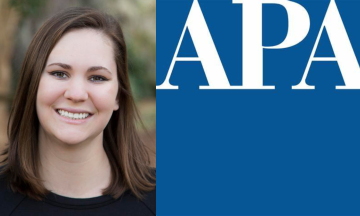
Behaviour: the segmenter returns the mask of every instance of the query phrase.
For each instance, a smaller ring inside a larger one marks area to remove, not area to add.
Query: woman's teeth
[[[84,119],[86,118],[91,114],[87,113],[72,113],[62,110],[57,110],[57,111],[61,116],[71,119],[79,120],[80,119]]]

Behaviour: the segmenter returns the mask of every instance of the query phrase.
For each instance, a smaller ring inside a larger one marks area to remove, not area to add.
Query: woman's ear
[[[119,108],[119,100],[116,100],[114,107],[114,111],[117,111]]]

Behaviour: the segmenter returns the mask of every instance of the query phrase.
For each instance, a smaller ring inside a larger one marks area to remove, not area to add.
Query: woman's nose
[[[86,101],[88,98],[88,93],[85,86],[85,83],[82,82],[78,80],[72,80],[69,84],[64,95],[65,98],[74,102],[79,102]]]

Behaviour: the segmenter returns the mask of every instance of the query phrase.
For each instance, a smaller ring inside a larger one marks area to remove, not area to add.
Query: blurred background
[[[156,0],[49,0],[0,0],[0,25],[1,29],[0,34],[0,150],[2,150],[7,142],[6,129],[9,115],[9,111],[17,85],[20,69],[26,51],[34,35],[41,25],[56,12],[69,7],[80,6],[85,6],[99,9],[115,17],[119,22],[122,27],[125,37],[128,49],[129,71],[133,92],[144,123],[146,127],[147,131],[139,127],[143,138],[149,150],[152,161],[152,166],[156,166],[156,54]]]

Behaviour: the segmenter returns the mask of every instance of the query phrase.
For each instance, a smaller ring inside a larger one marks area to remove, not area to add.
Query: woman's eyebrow
[[[87,71],[87,72],[91,72],[99,70],[104,70],[110,73],[111,74],[112,74],[111,71],[106,68],[102,66],[94,66],[90,67]],[[70,65],[62,63],[53,63],[47,66],[51,66],[56,65],[68,70],[70,70],[73,68]]]

